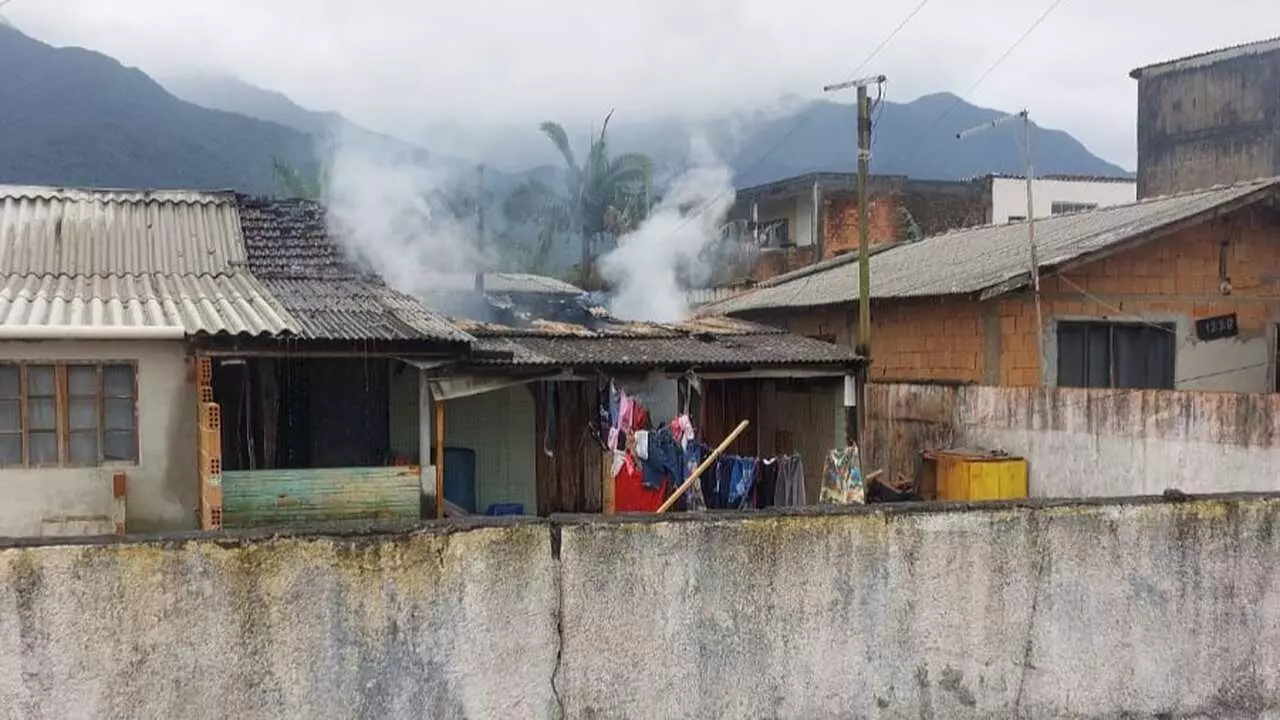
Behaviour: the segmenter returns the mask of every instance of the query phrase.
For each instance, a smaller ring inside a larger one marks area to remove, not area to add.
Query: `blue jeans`
[[[754,486],[757,469],[757,460],[753,458],[734,457],[732,461],[731,478],[727,503],[730,509],[740,509],[745,506],[746,501],[749,497]]]

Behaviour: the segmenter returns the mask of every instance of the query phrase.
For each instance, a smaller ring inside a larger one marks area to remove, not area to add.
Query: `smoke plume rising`
[[[601,257],[597,263],[601,275],[614,289],[610,310],[614,316],[625,320],[659,322],[680,322],[687,314],[686,283],[696,286],[709,278],[712,271],[705,260],[705,252],[720,239],[721,228],[735,198],[730,170],[712,156],[705,143],[694,143],[694,154],[697,164],[674,181],[649,216],[636,230],[619,238],[616,249]]]
[[[468,183],[446,168],[371,137],[352,131],[339,132],[330,143],[323,194],[331,234],[340,241],[352,256],[382,276],[392,288],[416,295],[433,288],[432,276],[454,273],[473,273],[484,266],[475,241],[474,219],[460,218],[448,208],[470,193],[475,196],[474,179]]]

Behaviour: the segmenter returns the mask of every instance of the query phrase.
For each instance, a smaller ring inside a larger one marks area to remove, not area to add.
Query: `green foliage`
[[[566,187],[560,192],[540,181],[529,180],[514,191],[503,204],[503,214],[509,224],[534,224],[538,229],[537,243],[529,258],[530,268],[544,267],[556,238],[571,234],[578,237],[582,247],[581,262],[578,268],[578,281],[589,289],[596,283],[592,271],[595,258],[594,250],[603,235],[619,236],[635,228],[647,215],[650,205],[652,162],[648,156],[637,153],[624,153],[610,157],[607,139],[607,127],[613,111],[606,116],[599,134],[593,137],[584,161],[580,164],[563,126],[551,121],[540,124],[540,130],[561,154],[567,170]]]
[[[279,190],[287,197],[311,200],[316,201],[320,200],[323,193],[323,187],[320,179],[307,177],[285,160],[277,156],[272,158],[272,168]]]

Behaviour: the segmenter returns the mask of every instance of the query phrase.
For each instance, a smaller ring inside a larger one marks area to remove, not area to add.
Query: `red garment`
[[[649,415],[646,409],[637,403],[634,408],[632,418],[632,430],[644,430],[649,428]]]
[[[666,480],[661,488],[655,489],[646,488],[643,484],[643,472],[631,453],[627,453],[624,459],[622,468],[615,479],[615,508],[617,512],[638,512],[653,513],[658,510],[665,498]]]

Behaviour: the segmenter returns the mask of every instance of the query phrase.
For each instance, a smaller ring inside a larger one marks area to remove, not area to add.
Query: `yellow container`
[[[1026,459],[982,451],[958,450],[948,450],[936,452],[937,470],[937,499],[945,501],[972,501],[1017,499],[1029,497],[1028,466]]]

